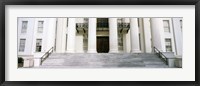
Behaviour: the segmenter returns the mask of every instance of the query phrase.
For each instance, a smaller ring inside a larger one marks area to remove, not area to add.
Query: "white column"
[[[143,30],[144,34],[143,32],[144,36],[144,40],[145,50],[146,53],[151,53],[152,51],[151,46],[152,48],[151,36],[151,32],[150,21],[149,23],[150,19],[151,18],[143,18],[143,28],[144,32]]]
[[[138,22],[137,18],[131,18],[130,24],[130,28],[131,42],[131,53],[140,53],[141,51],[140,52],[139,38],[139,33]]]
[[[67,53],[74,53],[75,51],[75,41],[76,31],[76,27],[75,18],[69,18],[68,29],[67,43]]]
[[[89,18],[89,22],[88,33],[88,51],[86,52],[91,53],[97,53],[96,46],[96,22],[97,22],[96,18]]]
[[[58,18],[57,21],[57,29],[56,33],[57,31],[56,36],[56,52],[59,53],[64,53],[65,52],[66,42],[66,29],[67,21],[66,23],[67,19],[68,18]]]
[[[161,51],[165,52],[165,46],[164,33],[163,22],[162,18],[151,18],[151,25],[152,39],[152,45],[153,43],[152,49],[154,46]]]
[[[118,53],[118,34],[117,31],[118,33],[117,28],[117,18],[109,18],[109,45],[110,49],[109,53]]]
[[[143,24],[142,19],[144,18],[138,18],[138,22],[139,34],[140,34],[139,37],[139,41],[140,49],[141,53],[145,53],[145,45],[144,32],[143,25],[142,27]]]
[[[124,43],[123,44],[124,48],[124,52],[129,53],[130,53],[131,48],[129,47],[131,46],[130,41],[130,32],[129,30],[127,34],[123,34],[124,38],[123,39]]]
[[[76,44],[75,48],[75,52],[78,53],[84,53],[83,48],[83,34],[77,34],[76,36],[76,40],[75,44]]]

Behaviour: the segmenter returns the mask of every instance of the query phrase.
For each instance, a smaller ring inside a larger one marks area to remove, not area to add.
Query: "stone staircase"
[[[63,53],[52,53],[42,64],[39,68],[168,68],[168,66],[156,55],[152,53],[142,53],[138,54],[122,53],[113,54],[109,53],[98,53],[94,54],[84,53],[75,54]]]

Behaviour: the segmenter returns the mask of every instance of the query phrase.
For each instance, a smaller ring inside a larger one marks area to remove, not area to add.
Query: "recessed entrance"
[[[109,37],[97,37],[97,52],[100,53],[108,53],[109,51]]]

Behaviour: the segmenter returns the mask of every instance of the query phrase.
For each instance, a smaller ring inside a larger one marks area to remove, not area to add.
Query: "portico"
[[[55,50],[61,53],[67,52],[65,53],[76,53],[78,50],[78,53],[88,53],[101,53],[100,50],[96,50],[99,49],[109,49],[108,52],[105,52],[106,50],[102,50],[104,54],[105,53],[119,53],[119,49],[117,48],[120,48],[119,44],[120,44],[119,41],[123,44],[123,34],[125,34],[129,33],[131,38],[126,40],[130,40],[131,47],[131,53],[140,53],[139,34],[138,30],[139,32],[138,22],[137,18],[125,18],[127,19],[122,21],[127,21],[127,23],[122,22],[120,23],[117,18],[88,18],[88,20],[80,19],[82,18],[77,19],[73,18],[68,18],[67,21],[68,19],[68,27],[64,28],[57,28],[58,34],[59,32],[60,31],[65,31],[65,29],[67,29],[66,34],[62,34],[66,36],[66,39],[63,38],[64,42],[66,42],[65,47],[67,48],[58,48]],[[103,43],[103,46],[107,48],[100,48],[102,44],[97,42],[103,42],[107,42],[108,43]],[[58,46],[60,46],[58,40],[56,44]],[[122,44],[121,47],[121,51],[123,51],[123,46]],[[79,46],[79,50],[76,49],[76,46]],[[84,45],[86,45],[86,47],[84,50]],[[63,29],[63,30],[59,30],[58,32],[58,29]],[[67,22],[63,22],[63,24],[66,23],[67,23]],[[87,41],[84,41],[84,37],[85,39]],[[62,45],[64,44],[63,42]],[[78,35],[78,39],[77,37]]]
[[[57,26],[57,34],[55,46],[56,48],[55,52],[62,53],[132,53],[153,52],[151,51],[153,45],[162,51],[165,51],[164,30],[159,28],[163,28],[163,24],[162,19],[156,18],[149,18],[149,20],[152,23],[148,22],[146,22],[145,17],[142,21],[139,21],[139,18],[120,18],[107,18],[62,18],[62,20],[61,21],[58,17],[58,22],[61,22],[59,26],[58,28]],[[147,30],[150,28],[145,28],[145,24],[143,23],[147,23],[151,26],[151,30]],[[144,42],[149,42],[149,44],[145,45],[146,43]],[[151,31],[149,35],[149,33],[143,33],[147,32]],[[147,49],[147,48],[151,48],[151,49]],[[142,33],[143,35],[139,34]],[[108,47],[106,48],[103,47]]]

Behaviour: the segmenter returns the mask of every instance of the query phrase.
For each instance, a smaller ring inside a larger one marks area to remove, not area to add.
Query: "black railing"
[[[154,53],[158,55],[158,57],[162,60],[168,65],[168,60],[166,56],[155,47],[153,47],[154,49]]]
[[[88,28],[88,23],[76,23],[76,28]]]
[[[49,56],[53,51],[53,47],[49,49],[41,58],[41,65],[43,61],[44,62]]]
[[[88,28],[88,23],[76,23],[76,28]],[[121,28],[130,28],[130,23],[118,23],[118,27]],[[109,24],[107,23],[97,23],[97,28],[108,28],[109,26]]]
[[[118,23],[118,27],[121,28],[130,28],[130,23]]]

